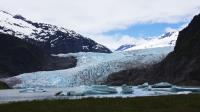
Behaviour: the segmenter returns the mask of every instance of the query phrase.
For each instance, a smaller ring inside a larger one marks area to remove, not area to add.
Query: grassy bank
[[[178,96],[168,96],[148,97],[134,98],[122,99],[118,98],[112,99],[92,99],[72,100],[59,100],[47,101],[49,100],[43,101],[23,102],[18,103],[2,104],[0,106],[0,112],[200,112],[200,95],[182,95]]]

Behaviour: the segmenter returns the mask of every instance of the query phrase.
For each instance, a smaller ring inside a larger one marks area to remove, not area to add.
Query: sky
[[[194,15],[200,13],[200,0],[1,0],[0,6],[0,10],[7,11],[12,14],[19,14],[29,19],[37,22],[41,22],[48,23],[60,26],[69,29],[73,30],[104,45],[111,49],[115,49],[122,44],[130,43],[144,38],[153,37],[159,36],[168,31],[180,29],[187,25]]]

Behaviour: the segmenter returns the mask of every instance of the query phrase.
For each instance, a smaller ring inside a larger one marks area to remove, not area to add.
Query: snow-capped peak
[[[2,28],[1,27],[0,32],[10,34],[20,38],[26,38],[26,37],[39,41],[45,41],[49,40],[47,39],[49,35],[53,35],[54,34],[59,30],[65,33],[67,33],[72,36],[76,38],[79,38],[80,35],[71,30],[68,30],[63,28],[48,24],[40,23],[36,23],[28,20],[22,16],[20,15],[13,15],[9,13],[4,11],[0,11],[0,26],[4,28]]]
[[[123,47],[127,45],[123,45],[121,46],[117,49],[121,48],[122,47],[125,49],[119,51],[127,51],[133,50],[144,49],[152,48],[163,47],[171,46],[175,46],[176,42],[179,32],[180,31],[170,31],[172,32],[168,32],[156,38],[153,38],[145,40],[141,43],[139,43],[129,44],[129,46],[133,45],[131,46],[133,47]],[[118,51],[120,50],[116,50]]]
[[[125,50],[133,47],[137,45],[131,44],[125,44],[123,45],[122,45],[114,51],[124,51]]]
[[[59,53],[80,52],[99,52],[110,53],[111,51],[107,48],[104,46],[99,44],[94,41],[79,34],[72,30],[69,30],[62,27],[58,27],[54,25],[48,24],[43,23],[33,22],[20,15],[13,15],[9,13],[4,11],[0,11],[0,33],[9,34],[19,38],[27,40],[27,41],[35,44],[46,49],[52,53],[55,54]]]

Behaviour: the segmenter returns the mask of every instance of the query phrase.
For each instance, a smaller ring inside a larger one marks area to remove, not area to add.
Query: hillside
[[[34,72],[34,71],[47,70],[64,69],[75,66],[76,64],[76,59],[72,57],[68,58],[63,58],[53,57],[41,49],[36,46],[26,42],[26,41],[20,39],[10,35],[4,34],[0,34],[0,77],[5,77],[17,75],[21,73]],[[64,62],[65,60],[65,64]]]
[[[99,44],[91,39],[90,39],[79,34],[72,30],[69,30],[64,28],[49,24],[36,22],[31,21],[20,15],[13,15],[7,12],[3,11],[0,10],[0,32],[5,34],[9,34],[24,40],[37,46],[38,47],[42,48],[46,51],[52,54],[68,53],[83,52],[96,52],[107,53],[111,53],[111,51],[103,45]]]

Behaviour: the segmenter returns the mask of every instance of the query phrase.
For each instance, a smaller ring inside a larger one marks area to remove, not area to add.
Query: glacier
[[[166,56],[169,52],[173,51],[174,47],[163,47],[161,48],[155,48],[138,50],[128,51],[109,53],[111,54],[103,53],[93,53],[89,52],[85,53],[85,52],[76,53],[62,54],[54,55],[52,56],[66,57],[70,56],[74,56],[78,59],[77,66],[73,68],[63,70],[49,71],[42,71],[31,73],[25,73],[11,78],[13,78],[20,80],[20,83],[13,85],[13,88],[20,88],[41,87],[49,88],[66,87],[73,87],[83,85],[85,85],[102,84],[106,79],[109,74],[123,70],[129,69],[131,68],[143,66],[147,64],[151,64],[152,62],[159,61]],[[9,80],[10,78],[9,78],[5,80]]]

